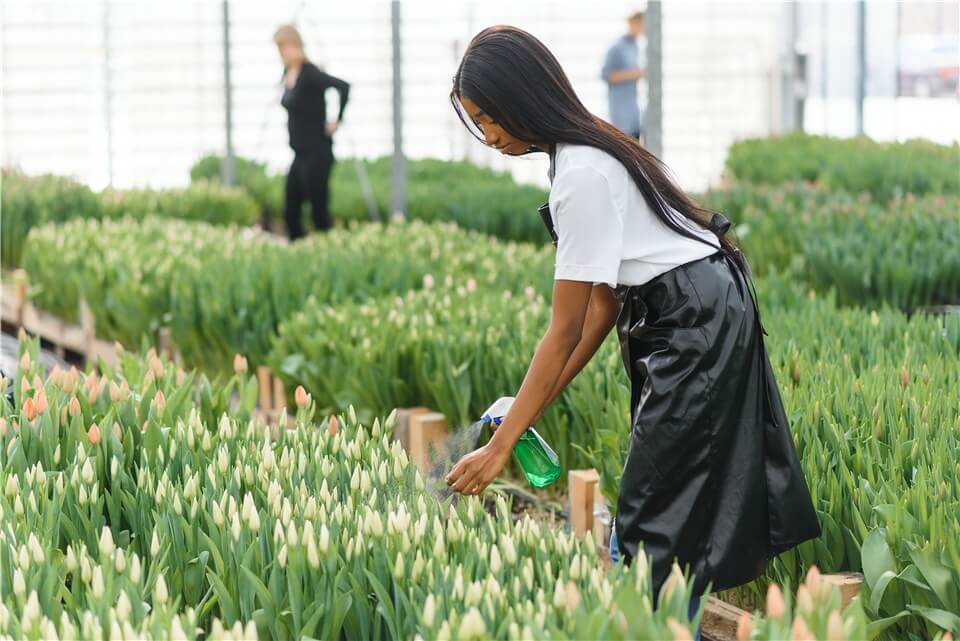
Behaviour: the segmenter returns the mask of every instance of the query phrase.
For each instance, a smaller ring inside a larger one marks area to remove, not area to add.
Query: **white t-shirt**
[[[580,281],[611,285],[641,285],[678,266],[709,256],[717,251],[719,243],[713,233],[687,220],[692,232],[710,242],[711,246],[683,236],[663,224],[650,209],[625,167],[609,153],[593,147],[560,143],[557,147],[551,170],[552,183],[549,198],[550,212],[558,238],[555,272],[555,279]]]

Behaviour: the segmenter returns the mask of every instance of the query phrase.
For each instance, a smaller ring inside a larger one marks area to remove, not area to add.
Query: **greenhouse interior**
[[[0,303],[0,640],[615,640],[736,641],[815,640],[946,641],[960,637],[960,6],[956,0],[526,0],[361,0],[345,4],[314,0],[0,0]]]

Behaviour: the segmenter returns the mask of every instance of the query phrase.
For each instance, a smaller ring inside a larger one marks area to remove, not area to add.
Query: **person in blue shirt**
[[[602,71],[602,77],[608,86],[609,119],[612,124],[628,135],[640,140],[643,133],[639,86],[641,80],[645,78],[646,56],[646,42],[643,36],[645,28],[645,13],[639,12],[628,17],[628,32],[614,43],[607,52]]]

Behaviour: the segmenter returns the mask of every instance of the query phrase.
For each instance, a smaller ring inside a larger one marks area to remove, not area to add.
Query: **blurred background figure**
[[[289,144],[295,155],[286,180],[284,217],[289,238],[295,240],[305,235],[302,217],[303,200],[310,200],[314,226],[319,231],[327,231],[334,225],[329,210],[329,179],[334,160],[332,138],[342,120],[349,94],[350,85],[343,80],[327,74],[306,58],[302,37],[293,25],[284,25],[277,30],[273,38],[284,66],[282,105],[288,113]],[[336,120],[328,122],[326,111],[326,91],[332,88],[339,93],[339,111]]]
[[[641,82],[645,77],[646,59],[645,16],[643,12],[636,12],[628,18],[628,31],[615,42],[607,51],[602,70],[602,77],[608,86],[608,97],[610,122],[629,135],[640,140],[643,132],[640,88]]]

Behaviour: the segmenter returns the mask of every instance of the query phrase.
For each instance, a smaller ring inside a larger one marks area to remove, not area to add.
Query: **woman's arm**
[[[321,71],[321,86],[325,89],[332,86],[337,92],[339,97],[339,108],[336,123],[342,122],[344,113],[349,97],[350,84],[343,80]]]
[[[461,459],[447,477],[447,482],[455,491],[471,494],[481,492],[500,472],[508,459],[513,447],[522,434],[552,398],[563,373],[582,340],[594,287],[591,283],[574,281],[560,280],[555,281],[550,325],[539,345],[511,409],[488,444]]]
[[[581,339],[568,361],[553,390],[531,425],[538,423],[543,414],[566,387],[590,360],[599,348],[615,324],[619,311],[619,306],[612,289],[605,285],[593,286]]]

